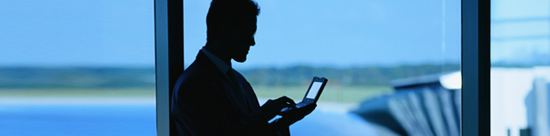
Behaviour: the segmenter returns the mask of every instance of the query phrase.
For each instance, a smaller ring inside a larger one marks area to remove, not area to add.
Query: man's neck
[[[221,48],[225,46],[220,44],[222,43],[217,42],[213,42],[209,41],[204,48],[214,55],[219,58],[231,67],[231,59],[227,53],[227,50],[223,48]]]

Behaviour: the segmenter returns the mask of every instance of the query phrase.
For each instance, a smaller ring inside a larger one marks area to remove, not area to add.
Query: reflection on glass
[[[387,1],[383,0],[365,1],[358,0],[350,1],[318,1],[314,0],[286,1],[257,0],[261,9],[257,24],[256,45],[251,47],[247,61],[243,63],[232,62],[233,67],[245,76],[254,89],[262,104],[267,100],[286,95],[298,102],[302,99],[313,76],[322,76],[329,80],[319,100],[317,109],[311,114],[291,127],[292,135],[389,135],[393,134],[410,135],[443,135],[458,136],[460,128],[460,90],[461,82],[460,75],[461,43],[460,0],[426,1]],[[187,67],[194,61],[198,51],[206,44],[206,15],[210,1],[184,1],[184,62]]]
[[[493,0],[491,3],[491,101],[491,134],[497,136],[505,135],[512,136],[524,136],[528,135],[537,136],[541,136],[550,135],[548,104],[548,90],[550,90],[550,47],[550,2],[545,0],[518,1],[502,0]]]
[[[51,0],[49,1],[0,1],[0,36],[0,59],[0,107],[0,136],[46,136],[50,135],[63,136],[108,136],[131,135],[156,135],[154,84],[154,48],[153,1],[118,1],[103,0],[93,1]]]

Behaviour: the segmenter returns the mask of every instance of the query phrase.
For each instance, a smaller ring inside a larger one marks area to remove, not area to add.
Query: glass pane
[[[302,101],[313,77],[318,76],[328,78],[328,83],[324,89],[315,111],[291,127],[291,134],[296,135],[387,135],[395,134],[406,135],[459,135],[460,128],[460,93],[461,81],[460,77],[461,47],[461,8],[459,0],[428,1],[389,1],[385,0],[363,1],[359,0],[345,1],[319,1],[313,0],[283,1],[257,0],[261,9],[257,24],[256,45],[251,48],[245,63],[232,62],[233,67],[247,78],[262,104],[269,99],[274,99],[284,95],[290,97],[296,102]],[[206,16],[211,1],[184,1],[184,62],[187,67],[194,61],[198,52],[206,43]]]
[[[548,91],[550,88],[550,50],[550,2],[545,0],[514,1],[512,0],[492,0],[491,3],[491,134],[496,136],[507,135],[512,136],[533,135],[537,136],[550,135],[549,131],[548,104]]]
[[[0,46],[0,131],[0,135],[48,135],[87,136],[152,135],[156,135],[154,84],[154,26],[153,1],[115,0],[96,0],[92,1],[58,0],[39,1],[35,0],[20,0],[16,1],[0,1]]]

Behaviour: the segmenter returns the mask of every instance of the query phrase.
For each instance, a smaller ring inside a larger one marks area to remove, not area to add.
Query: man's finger
[[[307,115],[313,111],[316,107],[316,104],[314,103],[310,104],[309,104],[303,107],[295,109],[285,112],[281,113],[282,116],[289,116],[287,115],[294,116],[303,116]]]
[[[292,106],[295,106],[297,104],[292,100],[291,100],[286,103]]]
[[[291,105],[296,105],[294,101],[291,99],[285,96],[283,96],[279,98],[275,101],[278,101],[282,103],[285,103]]]
[[[281,101],[293,100],[285,96],[283,96],[276,99],[277,100],[283,100]]]

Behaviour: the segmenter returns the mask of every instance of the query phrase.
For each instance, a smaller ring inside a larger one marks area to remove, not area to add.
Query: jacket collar
[[[227,71],[231,69],[231,66],[226,63],[218,57],[213,54],[209,51],[203,47],[201,50],[201,52],[203,52],[214,64],[222,73],[224,73],[229,72]]]

